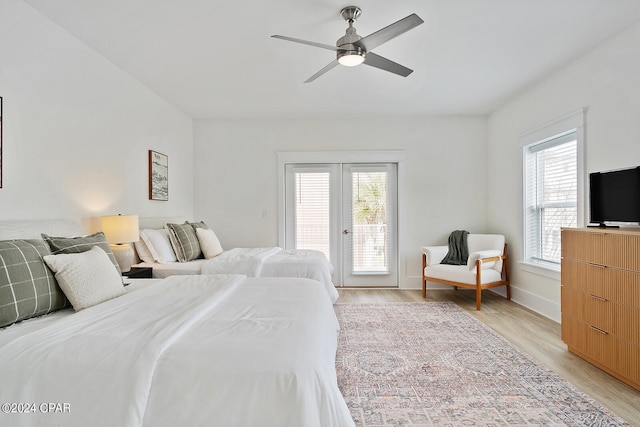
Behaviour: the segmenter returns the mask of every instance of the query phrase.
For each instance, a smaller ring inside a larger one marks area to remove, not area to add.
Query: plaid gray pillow
[[[202,257],[202,252],[193,226],[187,222],[183,224],[176,224],[168,223],[167,226],[169,233],[170,240],[179,262],[187,262]]]
[[[186,222],[190,225],[195,229],[198,228],[208,229],[209,227],[202,221],[200,221],[195,223],[193,222]]]
[[[43,256],[51,254],[46,243],[40,240],[14,240],[0,241],[0,327],[4,327],[19,321],[38,316],[62,309],[68,305],[68,301],[56,281],[54,275],[44,262]]]
[[[98,246],[105,251],[111,261],[114,265],[120,275],[122,274],[118,263],[106,240],[105,236],[103,232],[98,232],[92,235],[77,237],[54,237],[43,234],[41,236],[48,245],[53,255],[59,254],[80,253],[90,250],[94,246]]]

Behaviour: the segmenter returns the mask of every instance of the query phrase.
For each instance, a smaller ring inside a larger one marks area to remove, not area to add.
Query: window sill
[[[539,263],[534,263],[523,261],[518,262],[521,266],[522,270],[535,274],[539,275],[560,281],[561,277],[560,272],[560,267],[555,268],[555,266]]]
[[[356,276],[377,275],[375,276],[390,275],[390,271],[363,271],[361,272],[351,272],[351,275]]]

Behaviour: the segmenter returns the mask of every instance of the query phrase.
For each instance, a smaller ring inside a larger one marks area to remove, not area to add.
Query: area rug
[[[629,425],[554,373],[543,367],[491,329],[453,303],[424,303],[406,303],[336,304],[335,308],[341,327],[336,363],[339,385],[357,426],[623,426]]]

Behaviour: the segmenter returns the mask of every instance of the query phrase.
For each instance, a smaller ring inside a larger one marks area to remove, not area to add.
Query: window
[[[582,198],[581,159],[581,139],[582,131],[580,126],[540,139],[546,129],[541,129],[528,136],[529,141],[538,139],[525,145],[523,149],[524,183],[524,262],[548,269],[559,271],[561,255],[561,227],[576,227],[582,223],[582,210],[579,202]],[[548,128],[546,133],[559,130],[557,124]]]

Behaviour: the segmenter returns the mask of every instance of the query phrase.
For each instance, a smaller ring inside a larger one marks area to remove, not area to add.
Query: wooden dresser
[[[562,228],[561,290],[562,338],[569,350],[640,391],[640,231],[634,229]]]

